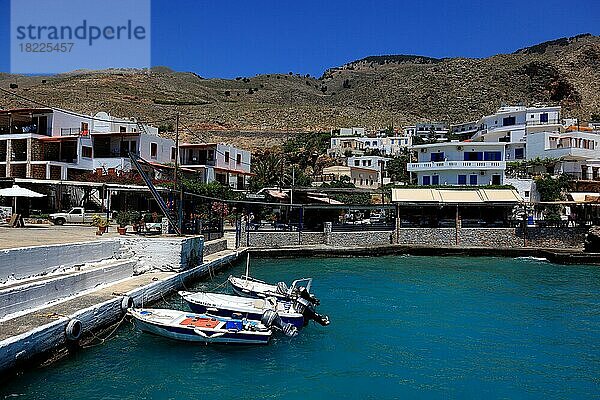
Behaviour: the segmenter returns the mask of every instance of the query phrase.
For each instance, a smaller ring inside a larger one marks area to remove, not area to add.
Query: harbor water
[[[180,343],[138,332],[125,322],[110,340],[101,345],[82,350],[48,367],[29,370],[0,386],[0,398],[69,399],[332,399],[342,398],[373,399],[413,398],[424,399],[459,398],[515,399],[588,399],[600,396],[600,266],[562,266],[535,259],[395,256],[376,258],[255,259],[251,263],[251,276],[274,282],[309,276],[314,278],[314,289],[321,301],[320,312],[329,315],[332,325],[324,327],[311,323],[295,338],[276,336],[269,346],[257,347],[222,346]],[[243,262],[197,285],[195,289],[210,290],[222,284],[230,273],[238,275],[244,271]],[[158,307],[184,307],[177,295],[170,295]]]

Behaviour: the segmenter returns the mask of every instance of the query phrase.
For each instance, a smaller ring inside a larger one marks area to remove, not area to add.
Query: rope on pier
[[[101,338],[94,334],[92,330],[90,333],[94,338],[95,339],[99,340],[99,343],[98,343],[80,346],[83,348],[89,348],[97,346],[103,344],[108,340],[110,339],[113,334],[114,334],[121,325],[126,318],[127,314],[124,314],[120,321],[118,322],[114,328],[105,338]]]

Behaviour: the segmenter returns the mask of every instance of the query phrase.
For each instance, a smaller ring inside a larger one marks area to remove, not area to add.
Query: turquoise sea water
[[[330,259],[258,259],[252,261],[251,275],[273,282],[307,276],[315,277],[314,290],[321,299],[320,311],[329,315],[332,322],[329,328],[311,324],[296,338],[276,337],[268,347],[208,346],[175,342],[134,331],[130,324],[123,325],[112,339],[103,345],[83,350],[49,367],[29,371],[0,388],[0,398],[77,399],[314,399],[326,398],[389,399],[395,398],[584,399],[600,398],[600,266],[561,266],[529,259],[402,256],[398,257]],[[240,264],[233,269],[218,274],[214,281],[200,282],[196,288],[209,289],[224,281],[230,273],[241,274],[244,267]],[[166,299],[169,304],[181,306],[175,294]]]

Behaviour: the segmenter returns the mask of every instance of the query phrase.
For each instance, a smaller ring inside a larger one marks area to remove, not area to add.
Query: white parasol
[[[20,197],[34,198],[45,197],[45,195],[31,190],[26,188],[23,188],[17,185],[13,185],[11,188],[0,189],[0,197],[13,197],[14,199],[13,203],[14,213],[16,213],[17,198]]]

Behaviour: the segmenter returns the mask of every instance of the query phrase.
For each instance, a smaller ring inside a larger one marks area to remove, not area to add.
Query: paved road
[[[111,227],[109,232],[101,236],[95,234],[97,228],[85,225],[65,225],[61,226],[47,225],[37,225],[29,224],[24,228],[10,228],[6,225],[0,225],[0,249],[34,246],[39,245],[55,244],[93,241],[102,238],[118,236],[115,226]]]

